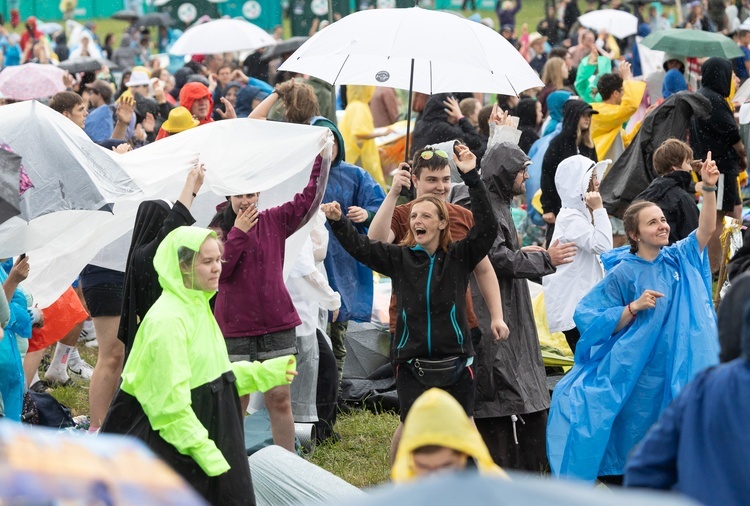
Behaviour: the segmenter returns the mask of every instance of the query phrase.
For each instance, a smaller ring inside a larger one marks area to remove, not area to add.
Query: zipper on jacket
[[[457,337],[457,341],[463,352],[463,347],[464,337],[459,324],[458,324],[456,316],[456,307],[454,303],[450,312],[450,319]]]
[[[427,317],[427,337],[428,357],[432,357],[431,349],[431,309],[430,290],[431,280],[434,266],[435,254],[430,257],[430,267],[429,269],[426,287],[426,295]]]
[[[397,346],[397,350],[403,348],[408,340],[409,336],[408,328],[406,319],[407,319],[406,315],[405,310],[402,309],[402,318],[404,327],[403,329],[401,338]]]

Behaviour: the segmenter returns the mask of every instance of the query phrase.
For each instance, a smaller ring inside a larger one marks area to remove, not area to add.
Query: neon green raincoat
[[[213,316],[209,302],[214,293],[186,288],[179,265],[178,250],[185,247],[197,252],[205,240],[217,236],[211,230],[193,227],[179,227],[166,237],[157,250],[154,261],[163,293],[146,315],[137,332],[132,350],[122,375],[122,381],[101,431],[135,435],[143,440],[213,504],[255,504],[246,455],[239,396],[255,391],[266,391],[275,386],[287,384],[286,373],[289,356],[266,361],[262,364],[245,362],[230,363],[222,334]]]

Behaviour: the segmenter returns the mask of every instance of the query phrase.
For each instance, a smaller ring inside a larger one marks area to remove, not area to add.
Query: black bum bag
[[[437,360],[418,358],[405,364],[418,381],[425,387],[435,387],[442,388],[450,386],[456,383],[459,379],[467,363],[467,357],[451,357]]]

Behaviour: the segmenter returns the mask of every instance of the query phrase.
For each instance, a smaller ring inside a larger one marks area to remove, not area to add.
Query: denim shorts
[[[292,355],[297,353],[297,346],[296,333],[295,329],[290,329],[282,331],[256,336],[225,338],[229,358],[231,362],[246,361],[261,361],[286,355]]]

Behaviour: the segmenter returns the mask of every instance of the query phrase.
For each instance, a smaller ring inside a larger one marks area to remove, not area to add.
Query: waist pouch
[[[442,388],[450,386],[457,382],[466,366],[467,361],[467,357],[451,357],[443,359],[435,360],[418,358],[406,363],[407,367],[421,384],[426,387],[435,387]]]

